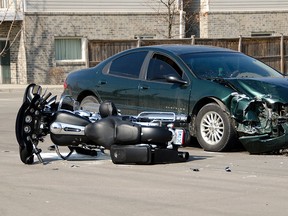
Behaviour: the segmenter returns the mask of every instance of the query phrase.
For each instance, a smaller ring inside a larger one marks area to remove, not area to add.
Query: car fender
[[[189,125],[189,131],[191,136],[196,136],[196,129],[195,125],[196,121],[196,117],[201,108],[205,105],[209,103],[215,103],[219,105],[219,106],[223,111],[224,112],[230,116],[230,112],[226,105],[219,99],[215,97],[210,96],[208,97],[203,98],[196,103],[191,113],[190,119],[191,121]],[[231,119],[233,120],[232,117]]]

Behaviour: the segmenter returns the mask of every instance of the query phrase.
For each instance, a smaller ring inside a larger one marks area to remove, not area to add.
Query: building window
[[[7,0],[0,0],[0,8],[7,8]]]
[[[148,35],[134,35],[134,39],[152,39],[157,35],[150,35],[146,34]]]
[[[264,32],[260,31],[262,32],[251,32],[251,36],[254,37],[256,37],[259,36],[257,37],[262,36],[271,36],[275,33],[271,31],[262,31]]]
[[[55,39],[55,57],[57,61],[76,61],[74,60],[80,61],[84,61],[85,59],[85,40],[80,38],[58,38],[60,39]]]

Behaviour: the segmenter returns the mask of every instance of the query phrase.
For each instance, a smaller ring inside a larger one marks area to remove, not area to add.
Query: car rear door
[[[183,72],[183,70],[179,67],[177,63],[170,58],[164,55],[158,53],[154,53],[151,57],[147,65],[147,69],[144,78],[139,84],[139,112],[144,111],[172,111],[178,113],[188,114],[189,110],[190,87],[190,83],[187,76]],[[167,79],[169,76],[177,79]]]
[[[143,63],[145,58],[147,54],[147,51],[139,51],[121,55],[113,60],[108,64],[104,70],[103,76],[101,76],[101,80],[99,80],[97,90],[102,100],[109,100],[113,101],[118,109],[120,109],[122,114],[126,114],[133,115],[137,114],[139,103],[139,78]]]

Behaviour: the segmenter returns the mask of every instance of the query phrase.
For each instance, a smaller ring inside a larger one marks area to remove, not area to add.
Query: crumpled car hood
[[[227,103],[230,107],[231,115],[235,121],[236,129],[239,134],[239,139],[246,150],[253,154],[256,153],[261,153],[277,151],[288,148],[288,78],[233,78],[227,78],[223,84],[228,85],[237,92],[231,94],[231,103]]]
[[[246,95],[252,98],[257,97],[269,96],[275,100],[275,98],[278,102],[287,103],[288,103],[288,78],[252,78],[254,79],[249,78],[233,79],[229,78],[231,79],[226,79],[227,82],[235,88],[238,92]]]

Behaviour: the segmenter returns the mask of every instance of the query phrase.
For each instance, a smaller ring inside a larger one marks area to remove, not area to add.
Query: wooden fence
[[[100,62],[109,57],[119,52],[129,49],[142,46],[156,45],[163,44],[187,44],[208,45],[222,47],[231,49],[239,51],[251,56],[262,61],[281,72],[284,74],[288,74],[288,64],[288,36],[282,36],[258,37],[241,37],[237,38],[215,39],[192,38],[180,39],[172,39],[168,40],[164,39],[160,40],[153,39],[129,40],[90,40],[88,46],[89,63],[89,67],[95,66]]]

